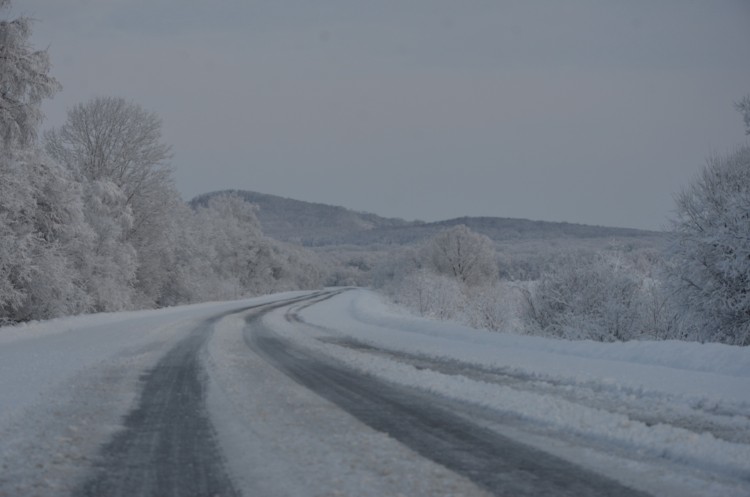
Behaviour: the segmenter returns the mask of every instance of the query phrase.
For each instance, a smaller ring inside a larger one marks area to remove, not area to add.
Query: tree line
[[[171,147],[162,141],[160,117],[138,105],[117,97],[99,97],[71,108],[63,125],[38,137],[42,116],[41,103],[61,89],[59,84],[49,73],[50,65],[47,53],[30,47],[31,19],[21,17],[0,21],[0,255],[0,322],[15,322],[81,313],[155,307],[320,286],[321,275],[310,253],[264,238],[253,206],[230,195],[220,196],[193,210],[183,202],[176,189],[170,164]],[[10,0],[0,0],[0,11],[10,8]]]
[[[341,248],[333,252],[313,252],[264,237],[253,205],[233,194],[213,196],[191,208],[183,202],[174,185],[171,147],[162,141],[160,117],[134,103],[115,97],[99,97],[72,107],[63,125],[39,135],[42,102],[61,89],[51,75],[48,54],[30,46],[31,20],[21,17],[0,22],[0,322],[17,322],[79,313],[156,307],[335,284],[371,284],[421,315],[460,320],[479,328],[602,341],[641,339],[681,339],[750,345],[750,146],[744,144],[731,153],[711,157],[703,170],[678,197],[668,247],[661,251],[613,246],[603,250],[547,250],[539,254],[499,252],[492,240],[463,226],[450,227],[421,244],[401,248],[373,262],[365,251],[348,257]],[[750,135],[750,99],[748,95],[736,104]],[[11,0],[0,0],[0,14],[9,8]]]

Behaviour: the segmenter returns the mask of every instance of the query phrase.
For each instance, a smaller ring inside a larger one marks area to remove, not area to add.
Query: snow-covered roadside
[[[640,488],[662,495],[750,495],[750,447],[746,441],[750,435],[750,350],[735,347],[674,342],[610,344],[562,341],[477,331],[454,324],[411,317],[394,310],[369,291],[349,292],[301,311],[302,319],[320,328],[304,337],[278,313],[265,318],[270,327],[359,368],[397,383],[421,387],[461,401],[479,405],[532,422],[540,431],[580,438],[582,443],[612,451],[604,459],[620,453],[625,457],[613,459],[609,472],[625,481],[638,477]],[[459,374],[447,374],[389,359],[385,356],[310,339],[314,336],[353,339],[382,349],[474,365],[529,380],[528,387],[476,380]],[[563,447],[558,452],[578,460],[597,461],[597,457]],[[655,423],[637,420],[639,412],[662,421]],[[707,432],[718,425],[721,438]],[[676,421],[689,419],[684,426]]]
[[[54,496],[67,494],[79,484],[101,444],[105,442],[120,428],[122,418],[137,401],[140,375],[151,367],[181,338],[191,331],[196,323],[212,315],[299,294],[291,293],[247,300],[186,306],[150,311],[122,312],[64,318],[0,329],[0,496],[31,495]]]
[[[0,328],[0,425],[5,417],[14,415],[56,389],[57,385],[67,381],[80,371],[104,361],[125,350],[155,345],[176,338],[168,331],[177,322],[199,319],[218,313],[295,294],[291,293],[278,296],[228,302],[210,303],[161,309],[157,310],[105,313],[69,317]]]
[[[748,351],[742,348],[669,342],[625,344],[575,343],[478,331],[448,323],[414,318],[389,307],[372,293],[357,289],[300,310],[301,322],[284,307],[266,314],[262,321],[273,333],[394,383],[423,389],[448,399],[460,414],[501,433],[593,469],[612,478],[659,496],[750,496],[750,405]],[[139,376],[208,316],[305,294],[297,292],[248,300],[152,311],[69,318],[8,329],[0,341],[0,495],[62,495],[77,487],[99,446],[120,428],[122,418],[138,400]],[[318,495],[354,494],[363,495],[484,495],[472,483],[421,457],[288,379],[249,349],[243,339],[244,320],[241,315],[229,315],[218,321],[202,355],[208,374],[207,404],[234,479],[247,494]]]
[[[291,380],[249,349],[243,338],[244,320],[240,315],[231,315],[218,322],[204,355],[209,380],[207,398],[209,412],[228,460],[228,466],[235,484],[244,495],[325,496],[347,495],[372,496],[390,495],[482,497],[488,495],[472,483],[439,465],[423,458],[389,437],[373,430],[329,402]]]

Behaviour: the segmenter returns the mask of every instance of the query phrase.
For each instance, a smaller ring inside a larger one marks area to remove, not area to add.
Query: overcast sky
[[[452,0],[293,0],[14,0],[12,13],[36,17],[33,44],[49,48],[53,69],[65,89],[45,105],[46,127],[61,125],[67,108],[97,95],[123,96],[161,115],[165,141],[173,145],[176,182],[185,199],[213,190],[236,188],[334,204],[390,216],[429,221],[467,215],[499,216],[654,229],[664,227],[673,207],[673,194],[687,184],[711,154],[724,153],[747,141],[733,102],[750,92],[750,3],[746,0],[548,0]]]

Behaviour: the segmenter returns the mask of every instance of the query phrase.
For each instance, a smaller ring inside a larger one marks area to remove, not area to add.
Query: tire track
[[[496,495],[516,497],[546,495],[586,497],[606,495],[616,497],[630,497],[647,495],[564,460],[506,438],[463,417],[444,407],[427,393],[391,384],[343,366],[330,360],[317,357],[308,350],[282,339],[263,324],[260,313],[246,317],[245,340],[249,347],[293,380],[332,402],[372,428],[388,434],[421,455],[456,472]]]
[[[234,497],[240,495],[231,482],[205,403],[206,375],[199,358],[200,351],[212,333],[215,323],[227,316],[257,309],[270,309],[319,297],[319,293],[229,311],[205,320],[175,346],[148,372],[142,376],[143,388],[139,403],[124,419],[124,429],[102,448],[92,475],[74,495],[85,497],[159,497],[172,495],[183,497]]]

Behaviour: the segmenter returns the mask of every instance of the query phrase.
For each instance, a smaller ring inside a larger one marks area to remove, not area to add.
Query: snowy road
[[[494,494],[520,497],[544,495],[571,496],[630,496],[645,495],[560,459],[497,434],[471,420],[472,410],[421,391],[391,384],[318,356],[288,340],[281,339],[259,321],[259,315],[248,319],[245,337],[252,348],[297,382],[336,404],[367,425],[392,437],[418,453],[466,477]],[[288,320],[302,323],[297,314],[287,313]]]
[[[197,355],[211,332],[211,327],[222,315],[204,322],[168,352],[144,378],[142,393],[137,407],[129,413],[124,422],[125,429],[101,449],[101,461],[97,463],[95,475],[85,483],[80,494],[93,497],[100,496],[215,495],[232,496],[237,495],[224,468],[222,455],[216,443],[212,427],[206,411],[202,372]]]
[[[750,355],[746,348],[666,342],[655,344],[614,344],[574,343],[477,331],[399,314],[369,292],[358,290],[286,294],[242,301],[152,311],[69,318],[0,331],[0,496],[25,495],[332,495],[579,495],[750,496]]]

